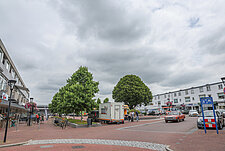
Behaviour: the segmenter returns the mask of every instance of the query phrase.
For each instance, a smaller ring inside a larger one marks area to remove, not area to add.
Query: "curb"
[[[168,147],[171,147],[169,145],[165,148],[166,150],[167,151],[174,151]]]
[[[10,147],[14,146],[18,146],[22,145],[27,144],[33,140],[29,140],[29,141],[17,143],[11,144],[0,145],[0,148]]]

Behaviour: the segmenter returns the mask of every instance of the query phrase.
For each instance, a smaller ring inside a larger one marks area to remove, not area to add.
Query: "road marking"
[[[150,125],[162,122],[162,120],[159,121],[148,123],[137,125],[125,127],[119,128],[115,130],[118,130],[127,129],[141,126]]]
[[[128,129],[130,130],[126,129],[124,130],[129,131],[135,131],[144,132],[148,132],[161,133],[169,133],[174,134],[172,133],[177,134],[192,134],[189,132],[175,132],[161,131],[150,131],[140,130],[136,130]]]
[[[54,146],[52,145],[46,145],[44,146],[40,146],[40,148],[52,148]]]

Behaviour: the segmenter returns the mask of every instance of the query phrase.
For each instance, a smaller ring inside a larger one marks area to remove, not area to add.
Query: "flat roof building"
[[[12,92],[12,101],[11,110],[12,114],[15,113],[20,113],[25,112],[28,110],[24,108],[25,103],[29,102],[29,98],[30,94],[29,90],[26,86],[16,67],[13,62],[6,49],[3,43],[0,38],[0,114],[3,114],[7,112],[8,105],[8,101],[3,99],[2,96],[3,95],[10,95],[10,89],[8,85],[8,80],[17,80],[16,85]]]

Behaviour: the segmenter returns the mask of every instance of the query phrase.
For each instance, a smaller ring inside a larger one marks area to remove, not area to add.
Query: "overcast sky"
[[[48,104],[59,88],[65,85],[66,81],[81,65],[89,67],[89,71],[93,73],[94,79],[100,83],[99,87],[100,91],[97,96],[103,99],[108,97],[112,100],[111,95],[113,88],[122,76],[129,74],[136,74],[148,85],[154,95],[160,93],[216,82],[220,82],[220,78],[225,76],[225,4],[223,0],[138,0],[31,0],[0,0],[0,37],[15,64],[27,87],[30,89],[31,95],[39,104]]]

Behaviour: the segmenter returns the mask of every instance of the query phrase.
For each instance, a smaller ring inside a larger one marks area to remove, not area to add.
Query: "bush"
[[[137,110],[138,114],[140,114],[140,111],[135,109],[131,109],[129,112],[129,113],[134,112],[135,114]]]

